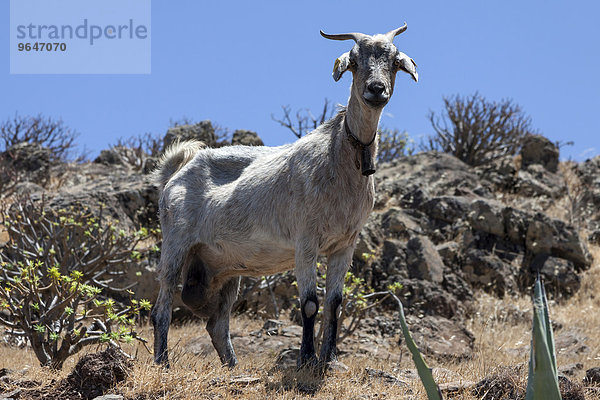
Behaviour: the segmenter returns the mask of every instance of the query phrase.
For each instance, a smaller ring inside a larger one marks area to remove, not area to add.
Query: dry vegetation
[[[397,338],[380,342],[382,349],[375,354],[361,352],[360,333],[340,346],[344,352],[340,360],[350,367],[349,373],[331,372],[322,380],[305,373],[298,373],[294,367],[277,368],[277,355],[280,350],[299,345],[299,338],[290,338],[282,344],[280,336],[258,338],[255,333],[263,326],[261,321],[248,319],[242,316],[233,320],[233,340],[240,354],[240,364],[233,370],[222,368],[216,354],[211,350],[204,328],[198,323],[189,323],[172,329],[170,339],[172,351],[172,367],[168,372],[153,365],[150,354],[141,346],[124,348],[136,356],[133,369],[126,381],[119,384],[110,392],[122,394],[126,399],[168,398],[173,399],[246,399],[269,398],[286,399],[301,398],[328,399],[427,398],[417,377],[409,372],[414,367],[406,349],[398,345]],[[499,299],[480,293],[477,297],[476,312],[467,325],[477,338],[473,359],[459,362],[441,361],[426,357],[440,385],[451,383],[477,382],[491,374],[517,370],[508,375],[518,387],[524,388],[530,336],[530,299],[525,297]],[[572,379],[580,382],[588,368],[600,365],[600,336],[597,331],[600,324],[600,315],[597,311],[600,307],[600,247],[591,246],[591,250],[596,261],[593,267],[582,275],[583,286],[579,293],[563,303],[551,303],[551,317],[556,322],[557,354],[559,368],[574,363],[584,364]],[[36,381],[42,384],[51,384],[66,376],[78,359],[68,359],[62,371],[56,372],[40,367],[31,350],[0,345],[0,367],[15,371],[11,377]],[[578,332],[587,338],[584,343],[590,350],[585,353],[576,353],[571,347],[561,348],[561,338],[566,332]],[[459,394],[457,398],[469,399],[482,398],[468,392]],[[142,335],[151,336],[151,327],[143,328]],[[595,398],[596,394],[588,392],[585,398]],[[27,398],[25,389],[19,398]],[[292,326],[291,322],[285,321],[284,326]],[[270,341],[275,346],[264,346]]]

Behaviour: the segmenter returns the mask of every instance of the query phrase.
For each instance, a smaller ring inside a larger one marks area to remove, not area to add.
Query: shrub
[[[325,99],[322,111],[316,116],[307,108],[301,109],[297,111],[295,117],[291,117],[291,108],[287,105],[282,107],[283,115],[282,119],[276,118],[272,113],[271,118],[282,126],[288,129],[298,138],[300,138],[316,128],[334,115],[335,109],[331,106],[331,102],[327,99]]]
[[[379,131],[379,149],[377,158],[379,162],[389,162],[399,158],[399,157],[412,154],[413,149],[408,147],[408,145],[411,141],[406,131],[402,132],[396,129],[381,128]]]
[[[441,116],[431,111],[429,115],[429,119],[436,133],[423,146],[425,150],[436,150],[451,154],[468,164],[472,166],[483,165],[503,156],[516,154],[521,146],[523,140],[526,135],[535,133],[531,126],[531,119],[522,111],[521,107],[510,100],[503,100],[499,102],[490,102],[476,92],[475,94],[463,97],[459,95],[443,98],[445,109]]]
[[[75,131],[65,126],[62,120],[55,120],[51,118],[46,118],[41,115],[35,116],[21,116],[17,114],[11,119],[9,119],[0,124],[0,142],[4,151],[15,145],[23,142],[36,143],[49,149],[54,157],[54,161],[65,161],[70,155],[75,146],[75,140],[79,134]]]
[[[133,299],[130,287],[118,287],[115,283],[115,278],[125,273],[126,266],[142,258],[142,252],[136,249],[137,245],[150,234],[145,228],[131,235],[122,230],[117,229],[113,222],[104,222],[101,211],[98,217],[86,210],[73,207],[56,211],[47,209],[43,202],[35,203],[29,200],[14,204],[2,213],[2,221],[9,235],[9,241],[0,254],[2,264],[0,280],[0,308],[4,310],[0,322],[8,327],[8,334],[28,338],[40,364],[60,369],[64,361],[87,345],[105,343],[116,346],[119,341],[141,340],[134,329],[140,311],[150,309],[150,303]],[[126,293],[129,300],[125,304],[110,298],[118,293]]]

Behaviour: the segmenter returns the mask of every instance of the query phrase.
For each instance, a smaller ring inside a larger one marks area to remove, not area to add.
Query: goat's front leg
[[[295,271],[300,297],[301,312],[303,327],[303,331],[298,368],[308,365],[316,365],[317,360],[316,358],[314,342],[314,329],[315,321],[319,306],[316,291],[316,270],[317,246],[313,246],[308,242],[300,242],[296,247],[295,263],[296,261]]]
[[[328,265],[326,277],[326,295],[323,313],[323,340],[320,353],[320,363],[325,368],[329,362],[336,361],[337,353],[337,348],[336,343],[337,337],[339,308],[342,301],[343,289],[346,274],[352,261],[353,252],[353,248],[349,247],[328,257]]]

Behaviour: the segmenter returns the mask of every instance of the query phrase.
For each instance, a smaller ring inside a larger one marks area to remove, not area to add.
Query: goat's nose
[[[369,84],[367,88],[370,92],[376,95],[378,95],[382,94],[385,89],[385,87],[383,83],[381,82],[373,82]]]

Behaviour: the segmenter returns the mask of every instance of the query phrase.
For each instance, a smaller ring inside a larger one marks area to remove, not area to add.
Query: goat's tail
[[[185,165],[192,160],[198,151],[206,146],[203,142],[196,140],[191,140],[187,141],[177,142],[168,147],[161,157],[153,173],[153,180],[159,187],[161,191],[172,176],[176,173]]]

